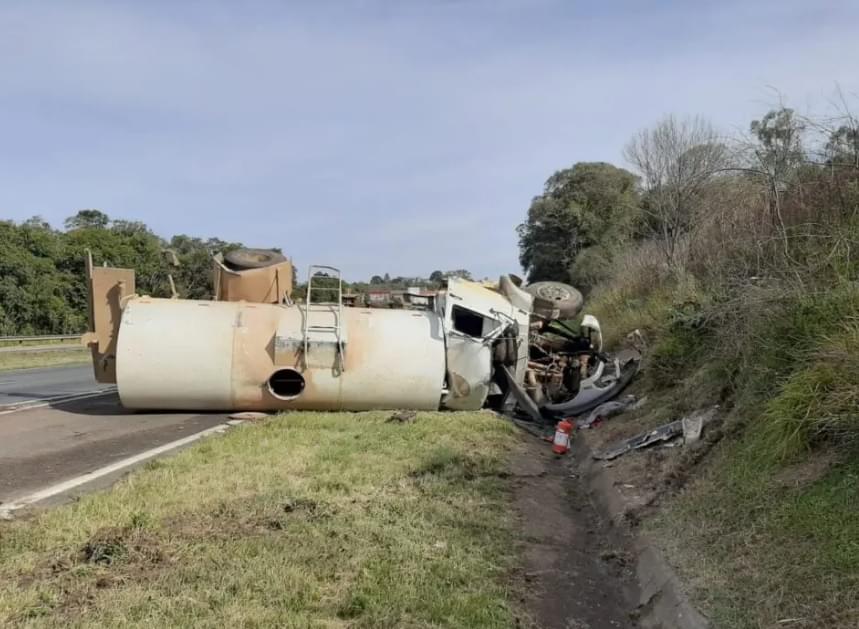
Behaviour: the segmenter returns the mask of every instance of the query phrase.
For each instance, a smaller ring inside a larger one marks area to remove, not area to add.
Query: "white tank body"
[[[116,361],[117,390],[126,408],[189,410],[360,410],[405,408],[433,410],[439,407],[445,376],[445,347],[440,317],[427,311],[343,308],[341,325],[337,326],[337,307],[313,305],[306,355],[304,337],[305,307],[239,302],[219,302],[133,297],[124,306],[117,342]]]

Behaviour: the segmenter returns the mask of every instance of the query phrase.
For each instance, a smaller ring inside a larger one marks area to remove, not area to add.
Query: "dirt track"
[[[513,471],[515,506],[520,522],[524,565],[517,579],[523,602],[540,627],[548,629],[605,629],[637,627],[637,590],[634,586],[625,536],[602,518],[587,492],[586,483],[577,474],[577,456],[585,456],[579,447],[564,458],[557,458],[552,454],[550,444],[523,435],[523,444],[514,461]]]

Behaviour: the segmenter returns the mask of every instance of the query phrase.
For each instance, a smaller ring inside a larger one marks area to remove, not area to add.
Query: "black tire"
[[[534,297],[533,311],[537,314],[548,318],[569,319],[574,318],[583,307],[583,296],[578,290],[568,284],[552,281],[541,281],[523,287],[526,291]]]
[[[286,261],[287,257],[275,251],[263,249],[237,249],[227,253],[224,257],[226,263],[233,268],[238,269],[246,269],[263,268]]]

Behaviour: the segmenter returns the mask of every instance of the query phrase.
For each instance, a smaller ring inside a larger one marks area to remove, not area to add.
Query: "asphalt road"
[[[35,408],[8,409],[26,401],[78,394],[105,387],[94,382],[90,366],[1,372],[0,377],[0,401],[8,407],[0,415],[0,504],[13,502],[31,493],[94,471],[126,458],[224,423],[226,416],[221,413],[204,414],[183,412],[137,412],[123,409],[115,392],[75,400],[55,402]]]
[[[95,391],[112,389],[113,385],[95,383],[91,364],[79,365],[4,371],[0,371],[0,411],[9,407],[41,400],[54,399]]]

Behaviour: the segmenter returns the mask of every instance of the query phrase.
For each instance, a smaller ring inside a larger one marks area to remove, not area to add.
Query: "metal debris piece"
[[[647,404],[648,400],[647,396],[643,396],[633,403],[629,408],[629,410],[637,410],[641,408]]]
[[[680,419],[658,427],[648,432],[640,434],[621,442],[610,448],[598,453],[594,453],[593,457],[598,460],[612,460],[632,450],[644,448],[657,443],[664,443],[672,446],[681,444],[670,444],[666,443],[679,436],[684,435],[684,444],[692,443],[700,438],[704,426],[714,419],[719,408],[718,405],[704,410],[697,411]]]
[[[703,419],[700,415],[696,416],[692,416],[684,417],[681,421],[684,444],[690,444],[699,441],[703,427]]]
[[[646,350],[647,346],[646,340],[639,329],[635,329],[626,336],[626,339],[630,346],[642,354]]]
[[[720,406],[716,405],[707,409],[696,411],[682,419],[683,427],[684,444],[690,444],[699,440],[701,436],[704,426],[714,420]]]
[[[622,399],[614,401],[606,402],[598,406],[585,418],[576,422],[578,429],[589,428],[599,420],[604,420],[610,417],[621,414],[636,403],[635,395],[625,395]]]
[[[531,417],[533,421],[540,422],[544,421],[538,406],[519,383],[514,375],[508,366],[502,366],[501,369],[506,378],[510,388],[510,392],[516,400],[520,409]]]
[[[683,433],[682,420],[676,420],[648,432],[643,433],[621,442],[613,447],[598,453],[594,453],[593,457],[598,460],[612,460],[635,449],[640,449],[657,443],[669,441]]]

